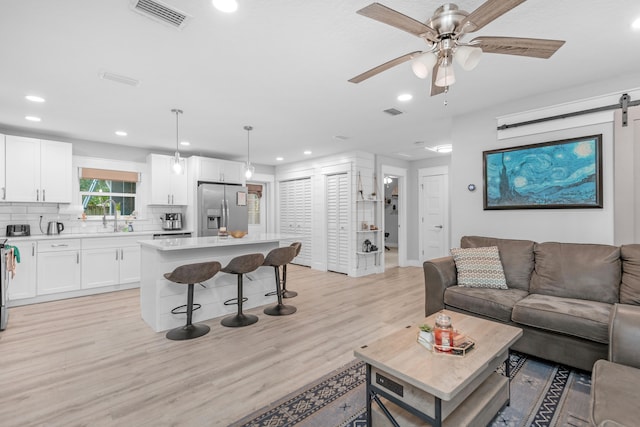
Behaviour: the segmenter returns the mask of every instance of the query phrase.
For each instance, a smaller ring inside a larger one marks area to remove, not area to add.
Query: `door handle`
[[[437,225],[433,227],[436,228],[442,229],[443,227],[443,225]]]

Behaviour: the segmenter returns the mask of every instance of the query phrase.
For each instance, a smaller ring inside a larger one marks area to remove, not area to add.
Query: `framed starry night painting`
[[[513,209],[599,208],[603,208],[602,195],[602,134],[489,151],[483,151],[484,189],[484,210]]]

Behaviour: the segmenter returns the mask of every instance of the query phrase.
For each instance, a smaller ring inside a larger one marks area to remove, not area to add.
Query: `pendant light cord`
[[[253,127],[248,125],[246,126],[244,126],[244,128],[247,132],[247,167],[251,166],[250,165],[250,131],[253,130]]]

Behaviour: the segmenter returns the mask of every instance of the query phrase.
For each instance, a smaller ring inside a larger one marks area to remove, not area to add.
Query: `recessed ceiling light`
[[[127,136],[127,132],[123,131],[117,131],[114,133],[118,136]]]
[[[34,95],[29,95],[25,96],[25,98],[30,101],[38,103],[42,103],[45,102],[45,99],[41,97]]]
[[[311,155],[312,153],[313,152],[309,150],[305,150],[304,153],[306,155]]]
[[[185,146],[190,146],[190,142],[186,141],[182,141],[181,140],[180,145]]]
[[[336,135],[332,137],[335,138],[333,139],[344,141],[349,139],[349,137],[341,135]]]
[[[640,16],[639,18],[635,19],[632,24],[632,29],[636,30],[640,30]]]
[[[414,97],[410,94],[406,93],[398,96],[397,99],[399,101],[408,101],[412,99]]]
[[[216,9],[226,13],[231,13],[235,12],[238,8],[238,4],[236,0],[212,0],[212,3]]]
[[[276,161],[282,161],[285,159],[282,157],[276,157]]]
[[[40,117],[32,116],[25,116],[25,119],[31,121],[36,122],[40,122],[41,120],[41,118]]]

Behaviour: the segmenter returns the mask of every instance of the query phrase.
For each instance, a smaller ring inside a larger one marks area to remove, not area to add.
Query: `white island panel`
[[[210,237],[183,238],[141,241],[141,272],[140,293],[142,317],[156,333],[186,324],[186,314],[172,314],[171,309],[186,304],[187,285],[176,284],[165,279],[163,274],[173,271],[176,267],[187,264],[211,261],[219,261],[223,267],[233,258],[240,255],[255,253],[267,255],[269,251],[280,246],[280,241],[287,241],[286,245],[297,236],[281,234],[260,234],[253,236],[246,236],[242,239]],[[237,312],[237,305],[224,306],[224,301],[237,297],[237,275],[220,272],[211,279],[194,287],[194,302],[203,305],[200,309],[193,312],[193,322],[199,322]],[[249,299],[243,304],[245,309],[276,303],[277,299],[274,295],[269,297],[264,295],[275,290],[275,283],[273,267],[260,267],[255,271],[244,276],[244,296]]]

